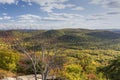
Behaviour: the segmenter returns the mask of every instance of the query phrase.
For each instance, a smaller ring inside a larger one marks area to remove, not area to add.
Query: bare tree
[[[64,52],[64,49],[60,50],[58,49],[56,45],[57,45],[57,41],[54,38],[50,39],[41,39],[45,36],[40,36],[40,40],[38,41],[33,41],[35,40],[31,37],[29,38],[29,42],[27,42],[31,45],[32,49],[28,49],[28,47],[26,47],[26,42],[24,42],[24,40],[20,38],[20,36],[19,35],[15,36],[12,32],[13,31],[5,31],[3,32],[4,40],[4,41],[8,43],[10,46],[11,44],[12,49],[18,50],[19,51],[25,54],[26,54],[26,55],[30,60],[32,64],[33,68],[33,71],[35,76],[35,80],[37,80],[37,75],[38,69],[36,68],[39,68],[40,69],[42,73],[41,72],[42,76],[42,80],[46,80],[50,71],[51,70],[57,68],[59,68],[59,70],[62,66],[64,62],[64,61],[61,63],[60,64],[61,60],[61,59],[60,55],[63,50]],[[41,55],[38,56],[36,53],[37,50],[36,47],[40,49]],[[60,61],[57,61],[54,59],[59,58],[60,60]],[[41,65],[38,64],[41,62],[42,62],[42,68]],[[22,37],[24,37],[24,33],[22,33]],[[52,55],[51,53],[52,51]],[[53,76],[55,76],[54,74]]]

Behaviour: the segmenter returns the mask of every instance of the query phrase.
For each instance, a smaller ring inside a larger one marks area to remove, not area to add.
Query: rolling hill
[[[49,39],[53,40],[51,41],[56,40],[53,42],[57,41],[57,45],[61,47],[76,49],[107,49],[120,50],[120,33],[111,31],[100,30],[96,30],[80,29],[61,29],[57,30],[26,30],[28,31],[24,30],[21,30],[5,31],[6,33],[10,33],[6,35],[20,35],[20,39],[22,39],[24,43],[25,42],[39,43],[42,39],[42,41],[47,40],[51,40]],[[0,34],[1,35],[3,35],[1,31]],[[37,45],[39,45],[38,43]]]

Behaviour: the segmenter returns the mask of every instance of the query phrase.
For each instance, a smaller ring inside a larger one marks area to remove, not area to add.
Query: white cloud
[[[66,4],[59,4],[55,3],[53,4],[48,4],[44,6],[41,7],[42,10],[48,12],[53,12],[53,9],[61,9],[70,8],[76,5],[68,4],[64,5]]]
[[[9,20],[13,18],[9,16],[7,16],[5,15],[5,16],[0,17],[0,20]]]
[[[106,28],[119,28],[120,14],[114,15],[107,15],[106,13],[102,14],[95,14],[87,16],[84,17],[84,16],[78,14],[74,14],[58,13],[49,13],[49,16],[47,17],[41,17],[41,19],[36,21],[36,18],[28,18],[28,17],[26,18],[24,14],[24,19],[22,15],[22,18],[22,20],[26,19],[24,23],[24,21],[21,22],[23,23],[16,22],[18,21],[11,23],[13,22],[9,23],[5,23],[4,25],[0,24],[2,27],[6,27],[6,29],[53,29],[68,28],[88,28],[93,29],[97,28],[101,29]],[[33,19],[34,22],[33,23],[31,19]],[[64,21],[59,21],[61,20],[62,20]],[[39,23],[36,22],[40,21],[39,22]],[[90,20],[85,20],[88,19]],[[36,16],[35,14],[34,16]],[[20,18],[21,19],[20,17],[17,18]],[[57,19],[58,21],[56,21]]]
[[[82,25],[84,23],[80,21],[83,21],[84,17],[84,16],[78,14],[74,14],[60,13],[49,13],[47,17],[45,17],[29,14],[21,15],[16,18],[19,18],[15,21],[7,23],[1,23],[5,25],[2,25],[7,28],[5,29],[16,29],[14,28],[18,29],[22,29],[20,28],[25,29],[30,29],[28,28],[37,29],[49,29],[53,28],[55,29],[69,27],[73,27],[73,24],[75,28],[77,24],[81,22]]]
[[[89,28],[93,29],[97,28],[97,27],[101,29],[104,28],[119,28],[120,14],[113,12],[115,13],[111,12],[106,12],[104,13],[94,14],[86,16],[83,16],[79,14],[57,13],[48,13],[48,16],[44,17],[45,16],[40,16],[31,14],[27,14],[21,15],[17,17],[16,21],[12,21],[12,19],[9,20],[9,23],[0,23],[0,27],[4,28],[5,27],[7,29],[31,29],[29,28],[34,29],[52,29],[69,28]],[[3,20],[3,17],[0,17],[0,20]],[[7,17],[5,18],[4,16],[4,19],[7,19]],[[117,15],[114,15],[115,14]]]
[[[114,9],[117,9],[115,8],[120,9],[120,0],[90,0],[91,5],[92,4],[101,5],[102,7]]]
[[[30,14],[26,14],[24,15],[20,15],[19,17],[20,19],[24,19],[26,20],[29,19],[27,20],[32,19],[41,19],[39,16]]]
[[[13,17],[8,16],[4,16],[3,19],[8,20],[12,18]]]
[[[6,13],[2,13],[2,15],[6,16],[8,14]]]
[[[23,1],[31,3],[35,3],[40,5],[40,9],[46,12],[53,12],[54,9],[61,9],[70,8],[76,5],[70,4],[63,4],[69,0],[21,0]]]
[[[67,21],[74,20],[80,18],[78,19],[83,19],[84,16],[78,14],[74,14],[60,13],[49,13],[48,16],[44,17],[36,15],[28,14],[18,16],[18,21],[17,22],[27,23],[26,22],[28,23],[33,22],[37,23],[43,21],[48,21],[46,22],[52,21],[56,21],[54,22],[59,21]]]
[[[52,21],[56,21],[54,22],[58,21],[62,21],[66,22],[69,21],[67,22],[72,21],[74,22],[74,20],[81,19],[85,18],[84,17],[84,16],[77,14],[72,14],[68,13],[70,14],[66,13],[50,13],[49,12],[48,17],[41,18],[43,19],[41,20]]]
[[[37,29],[48,29],[55,28],[53,29],[66,28],[93,28],[91,29],[97,28],[97,27],[101,29],[102,28],[119,28],[119,24],[120,18],[119,20],[120,14],[114,15],[108,15],[107,13],[103,13],[95,14],[87,16],[83,16],[78,14],[74,14],[60,13],[50,13],[49,12],[48,17],[41,17],[41,21],[40,19],[39,23],[35,23],[35,22],[31,24],[31,22],[30,25],[32,28],[32,25],[34,29],[35,27],[33,26],[36,26]],[[29,24],[26,24],[26,26],[29,25]],[[88,19],[90,20],[85,20]]]
[[[85,9],[82,7],[76,7],[74,8],[71,9],[74,10],[81,11]]]
[[[50,17],[45,17],[41,19],[44,21],[66,21],[67,19],[62,17],[54,16],[55,17],[48,16]]]
[[[34,3],[40,5],[40,9],[46,12],[53,12],[54,9],[62,9],[69,8],[73,8],[73,10],[81,10],[85,9],[81,7],[76,7],[76,5],[68,3],[66,2],[70,0],[23,0],[21,1],[28,2],[28,6],[29,4],[31,7],[32,3]],[[19,0],[0,0],[0,3],[5,4],[5,3],[10,4],[14,3],[15,4],[17,5],[19,2]],[[24,6],[23,5],[23,7],[24,7]]]
[[[102,2],[104,0],[90,0],[90,3],[93,4],[98,4]]]
[[[6,4],[9,4],[15,3],[16,0],[0,0],[0,3],[4,4],[8,3]]]
[[[29,2],[33,2],[42,6],[45,6],[47,4],[60,3],[62,3],[67,1],[69,0],[23,0],[21,1]]]
[[[26,23],[32,22],[36,22],[42,19],[41,18],[41,17],[36,15],[28,14],[24,14],[26,15],[22,15],[18,16],[18,22],[28,22]]]

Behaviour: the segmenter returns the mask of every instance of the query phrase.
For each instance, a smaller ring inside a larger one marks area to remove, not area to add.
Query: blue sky
[[[116,29],[120,29],[120,0],[0,0],[0,29],[40,29],[52,29],[71,28],[79,28],[96,29],[112,29],[112,28]]]

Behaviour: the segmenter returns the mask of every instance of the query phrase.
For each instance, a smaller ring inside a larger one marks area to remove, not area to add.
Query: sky
[[[0,29],[53,29],[72,28],[77,28],[94,29],[120,29],[120,0],[0,0]]]

